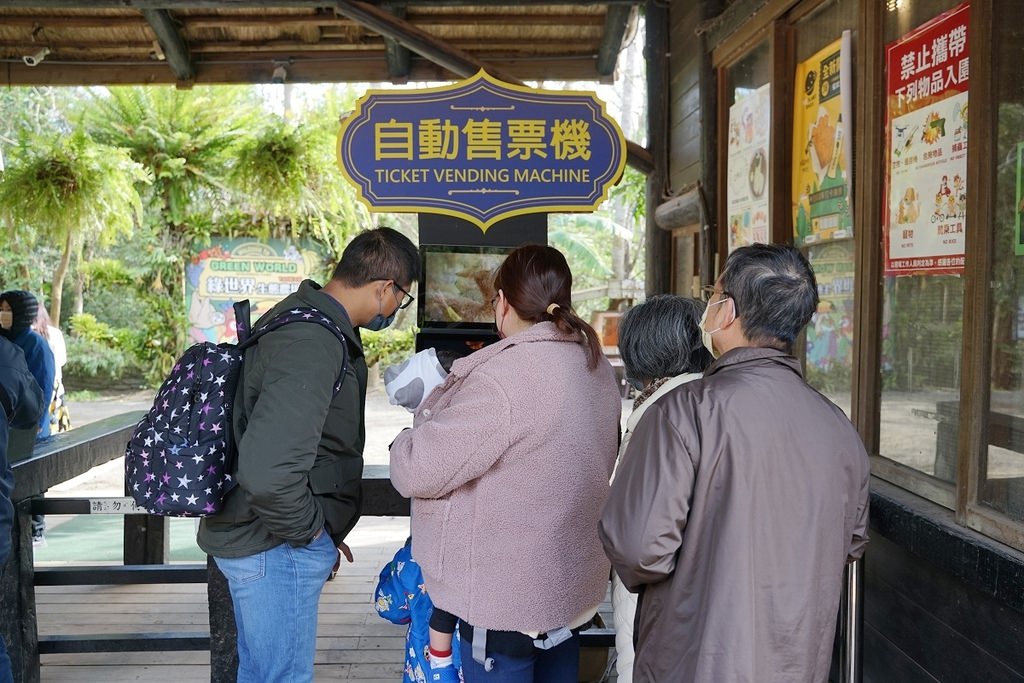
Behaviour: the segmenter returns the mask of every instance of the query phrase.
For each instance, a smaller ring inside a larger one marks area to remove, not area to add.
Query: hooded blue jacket
[[[37,435],[37,440],[50,436],[50,423],[48,411],[53,392],[56,371],[54,355],[47,342],[41,335],[30,329],[24,329],[7,338],[23,351],[25,361],[29,370],[43,392],[44,400],[44,409],[38,420],[39,431]]]
[[[11,342],[0,336],[0,407],[3,411],[3,418],[0,422],[0,569],[5,563],[11,547],[11,534],[14,513],[11,497],[14,486],[13,472],[7,458],[7,447],[9,427],[24,429],[32,428],[38,421],[46,406],[41,389],[29,371],[23,352]]]

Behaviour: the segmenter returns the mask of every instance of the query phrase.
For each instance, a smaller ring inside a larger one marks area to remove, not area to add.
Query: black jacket
[[[42,391],[29,370],[22,350],[6,339],[0,337],[0,403],[5,417],[0,422],[0,572],[10,551],[14,511],[10,496],[14,486],[13,473],[7,457],[9,427],[20,429],[34,429],[45,408]]]
[[[223,511],[201,521],[197,543],[209,554],[222,557],[242,557],[264,551],[285,542],[295,546],[305,545],[325,526],[337,545],[358,521],[361,504],[362,455],[365,438],[364,416],[367,370],[360,339],[341,306],[310,280],[304,281],[297,292],[284,299],[263,317],[274,316],[292,307],[313,306],[339,325],[348,340],[349,363],[341,390],[332,400],[333,387],[343,366],[343,349],[337,338],[326,328],[312,323],[291,323],[263,336],[256,345],[247,350],[232,417],[238,448],[237,487],[226,496]]]

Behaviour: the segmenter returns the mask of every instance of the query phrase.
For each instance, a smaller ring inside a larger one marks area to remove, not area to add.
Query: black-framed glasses
[[[412,304],[415,299],[412,295],[395,282],[393,282],[394,286],[398,291],[402,293],[403,297],[399,305],[399,309],[406,309]]]
[[[396,281],[391,278],[378,277],[373,280],[390,280],[395,288],[403,295],[398,307],[400,309],[406,309],[415,301],[415,297],[399,285],[398,285]]]

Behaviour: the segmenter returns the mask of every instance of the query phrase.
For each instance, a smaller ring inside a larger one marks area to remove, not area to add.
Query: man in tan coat
[[[598,529],[607,554],[626,587],[639,593],[634,680],[638,683],[820,683],[828,677],[844,563],[862,555],[867,530],[869,465],[864,446],[844,413],[803,381],[799,361],[790,355],[792,344],[818,307],[816,280],[805,258],[794,247],[758,244],[733,251],[711,293],[701,326],[705,344],[717,358],[701,379],[681,386],[652,406],[638,423],[617,474]]]

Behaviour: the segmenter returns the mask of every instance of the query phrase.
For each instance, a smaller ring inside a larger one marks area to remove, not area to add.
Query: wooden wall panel
[[[701,178],[701,149],[700,142],[702,131],[700,112],[700,97],[701,41],[694,31],[700,20],[700,3],[673,3],[671,11],[671,32],[670,37],[672,52],[670,59],[669,164],[669,191],[676,191]]]

